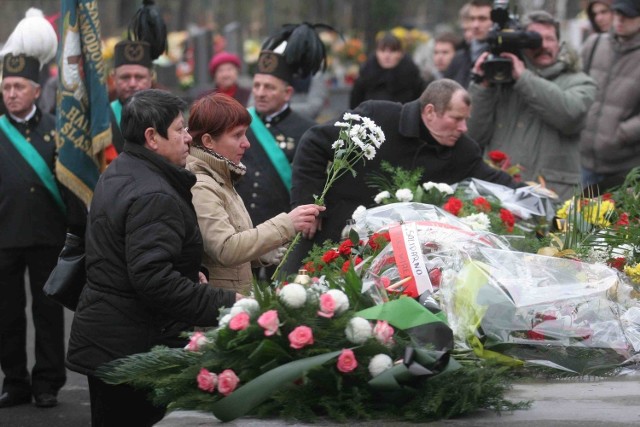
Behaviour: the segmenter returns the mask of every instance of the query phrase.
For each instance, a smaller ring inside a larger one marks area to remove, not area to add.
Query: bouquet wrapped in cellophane
[[[377,301],[384,302],[398,293],[412,296],[434,312],[442,312],[453,332],[457,349],[473,350],[476,355],[510,364],[533,364],[579,373],[595,372],[620,365],[640,352],[640,303],[631,296],[632,289],[617,271],[607,266],[514,251],[499,237],[486,232],[474,232],[448,213],[429,205],[401,203],[382,206],[361,213],[356,219],[355,230],[361,232],[377,228],[376,232],[388,231],[390,243],[368,265],[363,275],[363,290]]]

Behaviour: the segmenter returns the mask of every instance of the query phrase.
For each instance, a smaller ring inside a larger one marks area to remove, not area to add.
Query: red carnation
[[[338,251],[341,255],[346,256],[350,256],[353,245],[352,241],[349,239],[347,239],[340,244]]]
[[[478,212],[490,212],[491,210],[491,206],[489,202],[483,197],[478,197],[473,200],[473,204],[476,208]]]
[[[335,250],[332,249],[328,251],[322,256],[322,260],[327,264],[331,263],[332,262],[340,256],[339,252]]]
[[[623,269],[626,263],[626,259],[623,257],[616,257],[618,258],[613,258],[607,261],[607,264],[616,269],[620,271],[623,271]]]
[[[315,272],[316,269],[314,264],[313,261],[309,261],[304,265],[304,269],[311,273]]]
[[[443,208],[444,209],[450,213],[456,216],[458,215],[463,206],[463,202],[459,199],[455,197],[450,197],[444,205]]]
[[[628,226],[629,224],[629,217],[628,213],[624,212],[622,213],[621,213],[618,220],[615,225],[618,226]]]
[[[369,239],[367,244],[375,251],[379,249],[383,246],[387,244],[386,243],[390,241],[390,237],[389,232],[385,232],[381,233],[374,233]]]
[[[493,150],[488,153],[488,156],[491,161],[499,165],[501,165],[508,158],[507,155],[503,152],[499,150]]]
[[[502,208],[500,210],[500,217],[503,223],[506,227],[508,232],[512,232],[514,227],[515,221],[515,219],[513,215],[509,210]]]

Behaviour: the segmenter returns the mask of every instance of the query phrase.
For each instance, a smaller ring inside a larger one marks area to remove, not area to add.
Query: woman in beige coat
[[[187,168],[196,175],[197,181],[192,188],[193,201],[204,242],[203,263],[209,271],[209,282],[214,286],[246,294],[251,290],[252,278],[251,266],[260,266],[278,263],[283,253],[282,247],[293,239],[298,231],[306,233],[324,207],[312,204],[300,206],[288,213],[282,213],[254,227],[242,200],[234,188],[234,183],[247,172],[241,161],[250,144],[245,134],[251,122],[251,117],[247,110],[234,99],[223,94],[211,94],[195,102],[191,108],[189,120],[189,132],[193,139]]]

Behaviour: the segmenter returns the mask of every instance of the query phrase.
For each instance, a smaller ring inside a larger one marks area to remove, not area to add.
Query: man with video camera
[[[501,150],[510,156],[512,164],[521,164],[523,181],[542,181],[563,200],[572,196],[580,182],[579,134],[584,126],[587,113],[595,97],[597,88],[595,82],[580,70],[578,56],[560,43],[559,24],[548,12],[536,11],[524,16],[523,31],[510,31],[510,37],[497,37],[498,41],[510,39],[510,44],[493,46],[492,51],[483,53],[474,64],[472,82],[469,89],[473,107],[468,125],[468,134],[486,150]],[[530,32],[540,33],[539,47],[534,47],[536,38]]]

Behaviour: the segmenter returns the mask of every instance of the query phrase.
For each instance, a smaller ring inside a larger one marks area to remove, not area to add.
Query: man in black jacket
[[[231,307],[238,297],[234,292],[209,287],[205,277],[199,277],[203,244],[191,198],[191,188],[196,182],[195,176],[185,169],[191,138],[186,130],[182,110],[186,107],[183,100],[165,91],[150,89],[134,94],[125,105],[122,116],[122,131],[126,140],[124,150],[101,176],[96,186],[89,213],[86,237],[86,261],[87,283],[81,295],[71,329],[67,361],[68,368],[88,376],[93,427],[122,425],[151,426],[163,417],[165,409],[153,406],[146,398],[146,393],[126,385],[110,385],[95,376],[96,369],[105,363],[131,354],[149,351],[155,345],[182,347],[187,342],[179,335],[195,326],[216,326],[220,307]]]
[[[62,307],[44,295],[42,288],[55,265],[65,239],[66,211],[65,195],[54,176],[55,150],[55,118],[36,107],[35,102],[41,92],[39,81],[40,68],[55,56],[57,40],[55,32],[38,9],[30,9],[27,15],[15,29],[0,55],[3,59],[2,97],[8,114],[0,116],[0,365],[5,375],[0,398],[0,408],[29,403],[34,395],[36,407],[51,407],[57,405],[57,391],[64,385],[66,378],[64,363],[64,320]],[[35,363],[30,376],[27,364],[27,334],[25,276],[27,270],[32,298],[31,310],[35,331]],[[37,46],[28,41],[39,40]]]
[[[458,83],[447,78],[432,82],[417,100],[404,104],[381,101],[366,101],[352,112],[372,120],[384,131],[386,139],[373,159],[355,166],[356,177],[348,172],[334,183],[326,195],[325,202],[327,210],[318,217],[315,228],[297,246],[288,258],[284,270],[290,274],[299,268],[302,260],[314,243],[320,244],[328,239],[337,241],[346,221],[358,206],[372,207],[377,190],[366,185],[367,174],[380,169],[381,162],[386,161],[397,167],[409,170],[420,168],[424,170],[422,182],[434,181],[451,184],[472,177],[513,187],[518,186],[508,174],[490,167],[483,160],[478,144],[465,135],[466,123],[470,113],[470,99],[466,90]],[[339,129],[332,121],[322,125],[314,126],[304,134],[294,160],[292,180],[292,207],[313,202],[313,195],[321,194],[326,178],[327,163],[333,159],[334,151],[331,146],[338,138]]]

